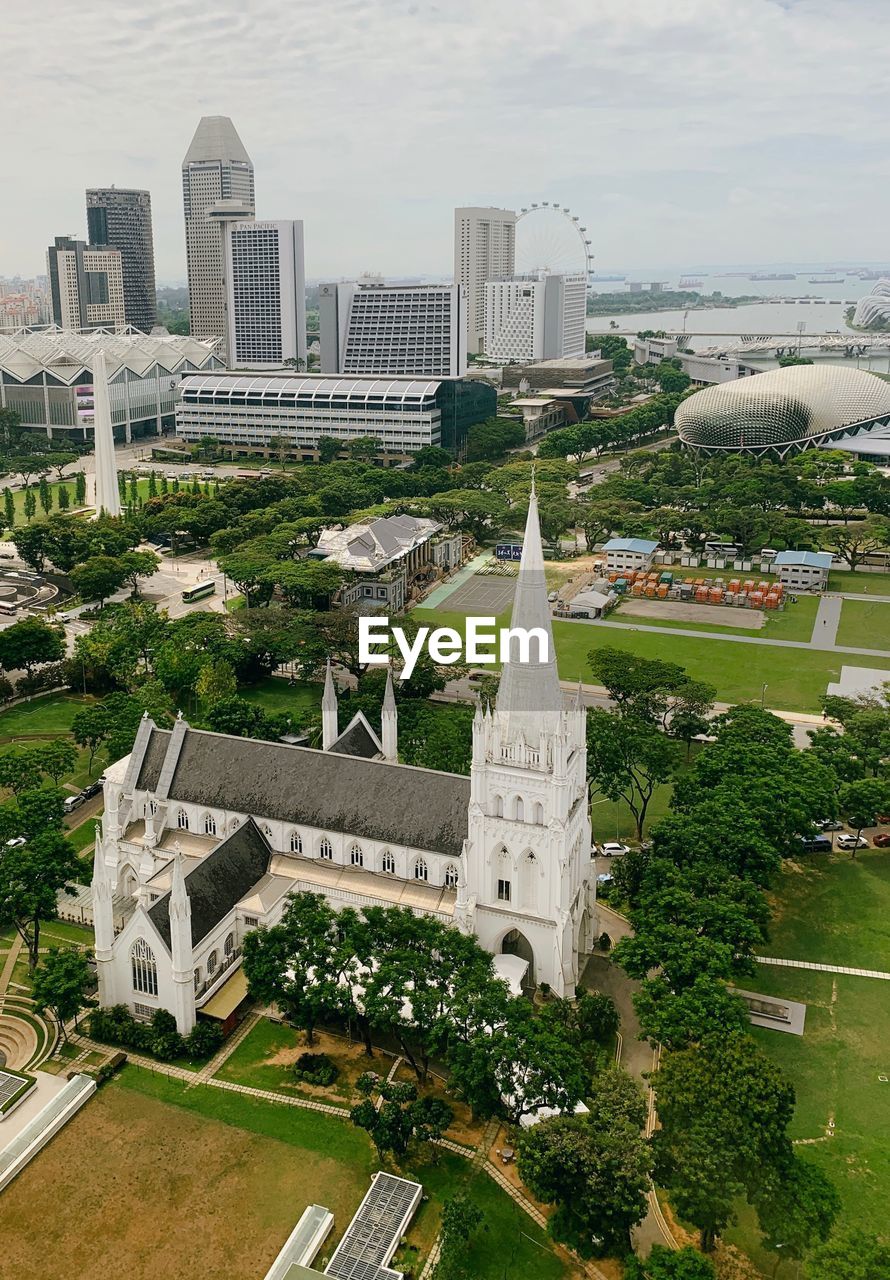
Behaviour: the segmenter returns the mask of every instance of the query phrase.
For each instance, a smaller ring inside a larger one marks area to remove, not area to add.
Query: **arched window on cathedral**
[[[153,996],[157,996],[158,992],[157,967],[155,957],[153,952],[144,939],[140,938],[134,942],[131,951],[132,983],[134,991]]]
[[[233,832],[239,828],[240,824],[240,819],[236,817],[233,817],[230,823],[230,831]]]
[[[189,830],[189,820],[188,813],[183,809],[179,809],[177,817],[178,828],[184,830]]]
[[[515,796],[513,804],[513,816],[516,821],[524,821],[524,802],[522,796]]]
[[[413,876],[415,880],[427,882],[428,878],[428,869],[426,861],[419,857],[414,861]]]
[[[271,840],[272,836],[272,827],[267,823],[262,826],[262,831],[267,840]]]
[[[520,861],[520,905],[526,908],[532,907],[535,901],[536,881],[538,866],[537,860],[533,852],[528,851]]]
[[[360,845],[353,843],[350,849],[350,863],[352,866],[363,867],[363,851]]]
[[[208,976],[211,976],[215,973],[219,963],[218,952],[214,949],[209,955],[207,959],[207,968]]]
[[[319,858],[327,860],[332,860],[333,856],[333,848],[331,842],[327,837],[323,837],[319,845]]]
[[[230,956],[234,950],[234,934],[230,932],[225,938],[223,950],[226,957]]]
[[[511,860],[507,848],[502,846],[498,852],[496,859],[495,877],[496,881],[495,890],[498,901],[505,902],[510,902],[512,898]]]
[[[449,889],[456,889],[458,885],[458,881],[459,875],[457,865],[450,863],[446,865],[444,872],[444,886]]]
[[[396,868],[395,857],[389,849],[383,852],[381,863],[381,871],[385,874],[395,874]]]
[[[504,813],[504,806],[503,797],[499,795],[495,795],[493,799],[494,807],[494,815],[498,817],[503,817]]]
[[[210,836],[215,836],[217,833],[217,826],[215,818],[212,814],[209,813],[205,815],[204,822],[204,834]]]
[[[544,809],[543,804],[539,802],[534,802],[532,820],[535,825],[544,826]]]
[[[158,805],[156,801],[152,799],[146,802],[145,809],[146,817],[153,816],[157,813]]]
[[[290,841],[290,849],[292,853],[301,854],[303,849],[302,840],[299,832],[295,830],[291,832]]]

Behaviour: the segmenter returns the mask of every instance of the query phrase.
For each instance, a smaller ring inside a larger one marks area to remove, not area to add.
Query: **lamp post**
[[[768,682],[763,682],[761,690],[761,695],[760,704],[762,710],[765,706],[765,694],[768,687]]]

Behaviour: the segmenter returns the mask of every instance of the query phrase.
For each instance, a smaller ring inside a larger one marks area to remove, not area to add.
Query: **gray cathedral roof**
[[[457,856],[467,835],[470,781],[467,777],[270,742],[185,728],[167,791],[169,800],[225,809]],[[172,733],[152,726],[134,786],[137,790],[156,792]]]
[[[196,945],[226,916],[249,890],[266,874],[273,851],[253,820],[249,819],[245,824],[218,845],[189,872],[184,881],[191,909],[192,943]],[[148,914],[169,949],[171,943],[169,908],[170,894],[167,893],[149,908]]]

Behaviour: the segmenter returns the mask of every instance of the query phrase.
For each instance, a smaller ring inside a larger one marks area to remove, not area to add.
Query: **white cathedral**
[[[329,666],[323,697],[322,750],[194,730],[181,718],[167,731],[144,718],[130,754],[106,770],[104,818],[97,834],[92,892],[100,1004],[125,1004],[137,1017],[148,1018],[160,1006],[174,1013],[180,1032],[188,1033],[199,1013],[230,1023],[247,992],[239,958],[246,932],[278,921],[290,896],[300,892],[320,893],[335,907],[397,906],[432,915],[473,935],[496,957],[513,956],[503,971],[531,986],[546,982],[557,995],[574,996],[581,955],[593,949],[595,897],[586,762],[585,714],[579,693],[567,699],[559,686],[547,598],[536,498],[532,493],[511,625],[543,628],[549,639],[548,661],[505,662],[495,710],[475,711],[470,777],[402,765],[397,760],[397,710],[388,677],[379,738],[361,712],[339,731],[337,698]]]

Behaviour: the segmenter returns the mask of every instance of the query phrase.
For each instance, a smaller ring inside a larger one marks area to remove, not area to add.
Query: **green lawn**
[[[844,1222],[871,1230],[886,1220],[886,1206],[890,1198],[890,1085],[879,1077],[890,1075],[890,993],[887,981],[762,965],[744,985],[766,995],[800,1000],[808,1005],[803,1038],[764,1028],[752,1028],[752,1035],[795,1084],[796,1108],[791,1130],[798,1154],[822,1167],[842,1196]],[[774,920],[765,954],[846,966],[890,970],[890,938],[886,926],[890,904],[890,854],[869,850],[858,856],[808,860],[801,870],[787,864],[775,889]],[[759,1249],[759,1234],[751,1214],[745,1211],[726,1239],[742,1246],[770,1276],[775,1256]],[[796,1280],[795,1269],[787,1264],[778,1271],[779,1280]],[[834,1119],[834,1136],[826,1138],[829,1119]]]
[[[13,489],[13,494],[15,517],[15,526],[20,526],[26,524],[24,509],[25,489]],[[59,482],[50,481],[48,486],[52,497],[52,504],[49,515],[58,513],[58,491],[61,486]],[[38,483],[31,484],[37,503],[33,521],[44,521],[47,517],[40,503]],[[80,509],[75,506],[75,482],[73,477],[62,482],[68,490],[70,502],[69,513]]]
[[[833,571],[829,574],[828,589],[834,592],[845,592],[882,595],[890,596],[890,573],[868,572]]]
[[[60,734],[70,732],[72,720],[80,708],[94,701],[93,697],[69,693],[56,693],[40,696],[0,712],[0,737],[16,737],[29,734]]]
[[[262,707],[266,712],[291,715],[295,726],[302,724],[320,703],[323,689],[321,683],[300,682],[290,686],[287,680],[279,677],[270,677],[254,685],[239,690],[239,695],[248,701]]]
[[[837,638],[837,644],[887,650],[890,653],[890,603],[874,602],[862,600],[844,600]]]
[[[741,635],[751,637],[810,642],[819,600],[814,596],[799,596],[796,604],[788,604],[783,611],[764,611],[765,624],[759,629],[726,625],[704,621],[683,621],[624,613],[620,606],[609,615],[609,620],[622,622],[630,626],[654,626],[692,631],[702,631],[713,634]]]
[[[76,827],[69,831],[68,837],[78,852],[82,852],[95,841],[95,824],[102,814],[98,812],[95,816],[81,823]]]
[[[328,1185],[333,1167],[338,1200],[350,1194],[355,1209],[378,1165],[373,1149],[365,1134],[348,1123],[312,1111],[265,1102],[208,1086],[189,1088],[163,1075],[127,1067],[112,1088],[134,1091],[211,1120],[301,1149],[305,1156],[305,1202],[294,1202],[294,1222],[307,1202],[329,1203],[336,1190]],[[470,1256],[474,1280],[501,1280],[505,1276],[533,1276],[538,1280],[560,1280],[571,1272],[554,1251],[545,1234],[485,1173],[473,1173],[468,1161],[446,1152],[436,1162],[408,1160],[403,1173],[422,1182],[428,1198],[409,1229],[408,1238],[424,1256],[437,1232],[442,1201],[464,1186],[483,1211],[487,1228],[472,1245]],[[328,1258],[348,1219],[338,1217],[333,1233],[321,1253]]]
[[[830,857],[819,856],[800,861],[801,871],[786,866],[774,891],[774,919],[769,940],[762,949],[764,954],[813,962],[890,971],[890,932],[886,926],[890,915],[890,851],[861,850],[854,859],[848,853]],[[884,994],[890,1011],[890,984],[885,984]]]

